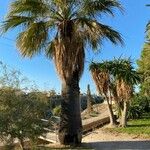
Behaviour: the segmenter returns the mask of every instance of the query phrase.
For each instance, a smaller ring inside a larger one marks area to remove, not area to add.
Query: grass
[[[115,132],[124,133],[130,134],[145,138],[150,138],[150,118],[146,118],[148,119],[142,119],[132,120],[128,121],[128,126],[125,128],[119,128],[109,129],[113,132],[114,130]]]

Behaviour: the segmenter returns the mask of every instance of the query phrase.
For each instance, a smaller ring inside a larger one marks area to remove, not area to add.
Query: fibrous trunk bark
[[[126,127],[127,125],[127,113],[128,103],[125,101],[123,102],[124,106],[123,104],[123,109],[121,111],[121,119],[120,126],[122,127]]]
[[[75,144],[79,144],[81,143],[82,135],[82,126],[80,108],[79,91],[79,84],[78,77],[74,74],[70,81],[64,82],[63,81],[62,87],[62,91],[61,114],[60,120],[59,135],[59,139],[61,144],[68,145]]]
[[[116,125],[116,121],[112,108],[112,106],[109,102],[108,98],[106,98],[108,109],[110,121],[110,126],[112,126]]]

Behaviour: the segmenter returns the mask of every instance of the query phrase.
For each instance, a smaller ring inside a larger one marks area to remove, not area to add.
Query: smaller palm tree
[[[136,71],[134,69],[132,65],[132,63],[130,59],[118,59],[114,60],[114,68],[119,68],[117,69],[113,69],[112,73],[116,81],[116,86],[117,96],[119,100],[118,101],[118,105],[120,109],[121,114],[120,119],[120,126],[125,127],[127,124],[127,113],[128,107],[130,100],[133,95],[134,89],[134,85],[140,84],[141,78],[140,74]]]
[[[111,83],[110,76],[110,62],[105,61],[107,62],[97,63],[92,63],[90,66],[90,70],[94,81],[96,85],[98,91],[101,96],[105,96],[104,97],[107,102],[108,109],[109,113],[110,121],[110,126],[114,126],[116,123],[116,122],[113,111],[112,106],[112,96],[110,87]]]
[[[92,63],[90,66],[91,73],[94,80],[97,88],[100,94],[104,96],[107,101],[108,107],[110,114],[110,123],[111,125],[115,124],[115,121],[112,106],[111,101],[112,103],[112,96],[116,103],[119,111],[120,113],[120,126],[125,127],[127,124],[127,113],[129,102],[133,94],[134,89],[134,85],[140,83],[141,79],[140,74],[135,71],[130,60],[131,59],[122,59],[118,58],[120,59],[115,59],[112,61],[105,61],[101,63]]]

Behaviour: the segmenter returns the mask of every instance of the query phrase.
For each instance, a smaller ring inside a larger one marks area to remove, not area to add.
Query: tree
[[[150,96],[150,59],[149,61],[150,55],[150,22],[147,26],[147,32],[146,41],[144,45],[143,50],[142,50],[140,59],[137,62],[138,66],[138,70],[142,75],[143,82],[141,84],[140,89],[141,95],[144,95],[148,97]]]
[[[118,58],[120,59],[115,59],[111,61],[105,61],[101,63],[92,63],[90,66],[91,73],[96,85],[98,90],[101,95],[104,95],[108,105],[108,108],[110,116],[110,124],[113,125],[116,123],[115,120],[112,107],[112,96],[115,101],[121,114],[120,117],[120,126],[125,127],[127,123],[127,111],[129,102],[133,94],[134,85],[138,84],[141,80],[140,74],[135,71],[130,60],[131,59],[122,59]]]
[[[112,99],[110,86],[111,82],[110,77],[111,71],[110,73],[111,69],[110,66],[110,62],[105,61],[105,62],[100,63],[96,63],[92,62],[90,66],[90,70],[94,81],[98,91],[101,96],[105,96],[104,97],[107,103],[109,115],[110,121],[110,126],[112,126],[116,125],[116,121],[114,115],[112,107]]]
[[[93,110],[92,105],[92,98],[90,89],[90,85],[88,83],[87,90],[87,106],[88,114],[90,115]]]
[[[125,127],[127,126],[127,112],[129,105],[129,103],[133,95],[134,87],[134,85],[136,85],[140,83],[141,79],[141,75],[133,68],[132,63],[130,59],[115,59],[112,63],[113,67],[112,68],[112,75],[114,76],[115,80],[116,88],[116,92],[114,93],[118,94],[116,96],[117,100],[116,100],[118,108],[120,109],[120,126]]]
[[[63,98],[61,106],[62,109],[61,114],[61,118],[59,130],[59,139],[62,144],[80,143],[82,138],[81,136],[82,130],[81,116],[80,112],[79,91],[79,81],[83,72],[84,66],[85,50],[86,44],[90,45],[93,49],[97,50],[101,44],[102,39],[106,39],[110,40],[113,44],[123,43],[120,34],[107,25],[102,24],[98,18],[103,14],[109,14],[114,16],[114,9],[118,8],[122,10],[121,4],[116,0],[95,0],[97,1],[89,0],[50,0],[52,1],[44,0],[16,0],[11,3],[10,10],[7,16],[6,20],[3,25],[3,32],[6,32],[10,29],[15,28],[20,26],[23,30],[18,34],[17,41],[17,46],[22,56],[27,57],[31,57],[41,52],[45,53],[48,58],[53,58],[57,71],[62,81],[62,96]]]

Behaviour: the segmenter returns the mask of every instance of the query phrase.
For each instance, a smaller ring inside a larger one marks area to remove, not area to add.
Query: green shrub
[[[56,106],[53,110],[53,115],[56,116],[60,116],[61,110],[61,106],[59,105],[60,106]]]
[[[150,113],[150,98],[149,98],[145,96],[140,96],[136,95],[132,100],[130,104],[130,106],[128,112],[128,118],[131,119],[137,119],[142,117],[144,113],[145,114],[146,113]]]
[[[142,110],[139,106],[133,105],[129,107],[128,114],[128,118],[131,119],[136,119],[141,118],[142,114]]]
[[[22,144],[26,138],[30,139],[32,141],[36,141],[37,138],[45,132],[43,123],[41,119],[43,118],[44,111],[46,107],[45,102],[44,104],[43,99],[44,97],[35,93],[26,94],[21,91],[16,90],[12,88],[2,88],[4,89],[0,89],[0,138],[1,138],[9,144],[9,141],[13,141],[16,137],[21,143]]]
[[[140,98],[140,104],[143,110],[143,113],[150,113],[150,97],[149,97],[144,96]]]

